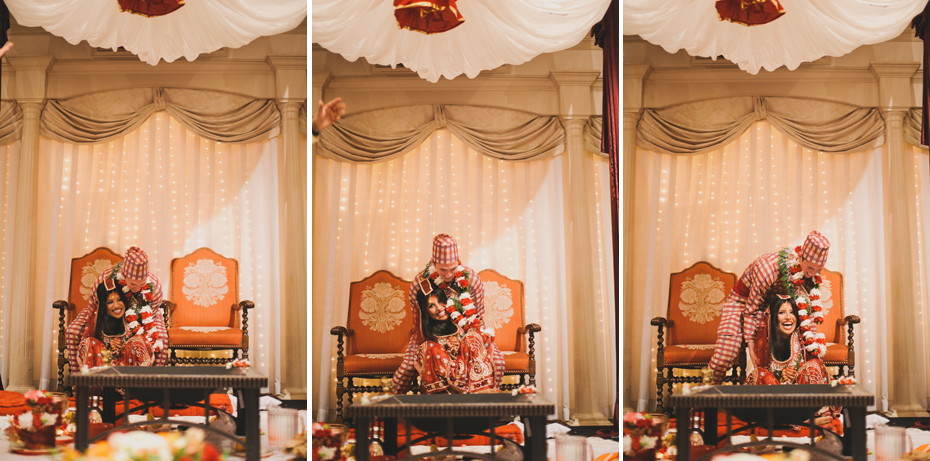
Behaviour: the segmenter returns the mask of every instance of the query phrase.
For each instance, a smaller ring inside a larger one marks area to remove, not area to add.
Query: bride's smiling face
[[[783,336],[788,336],[794,332],[798,324],[798,321],[793,312],[791,304],[785,301],[779,308],[777,315],[779,333]]]
[[[106,300],[106,307],[108,315],[115,318],[122,318],[125,313],[125,306],[122,300],[119,295],[115,292],[111,292],[108,296]]]

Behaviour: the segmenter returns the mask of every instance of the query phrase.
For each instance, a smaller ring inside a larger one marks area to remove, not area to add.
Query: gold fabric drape
[[[356,162],[378,162],[393,159],[416,148],[435,130],[445,127],[471,147],[484,155],[505,160],[520,160],[539,159],[562,153],[565,134],[558,116],[540,116],[507,109],[449,105],[417,105],[371,111],[346,117],[335,124],[331,130],[324,131],[320,137],[318,154],[328,158]]]
[[[838,103],[779,97],[737,97],[694,102],[663,109],[646,109],[639,124],[637,136],[638,146],[652,151],[685,154],[696,154],[710,151],[736,139],[754,122],[765,118],[790,139],[805,147],[819,151],[838,153],[856,152],[880,146],[883,142],[884,122],[877,108],[862,108]]]
[[[203,137],[211,140],[230,143],[264,141],[280,134],[280,114],[274,101],[270,99],[254,99],[228,93],[205,90],[158,88],[143,88],[111,91],[61,100],[49,100],[41,116],[40,132],[43,137],[64,142],[87,143],[99,143],[113,140],[137,128],[154,112],[164,110],[190,130]]]

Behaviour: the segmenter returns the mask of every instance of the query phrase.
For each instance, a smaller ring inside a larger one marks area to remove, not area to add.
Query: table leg
[[[76,401],[75,399],[76,412],[75,419],[76,423],[75,448],[79,451],[84,452],[88,448],[89,424],[89,389],[85,386],[77,386],[76,391]]]
[[[246,461],[259,461],[261,453],[260,422],[259,397],[259,389],[245,389],[243,392],[245,403],[243,410],[245,411]]]
[[[718,446],[720,439],[718,436],[718,410],[715,406],[714,408],[705,408],[702,410],[704,414],[704,423],[703,428],[704,444]]]
[[[534,460],[541,459],[546,459],[547,453],[546,431],[545,420],[546,416],[540,415],[526,418],[525,434],[525,440],[530,441],[524,445],[528,450],[527,455],[524,459]]]
[[[398,441],[397,436],[397,418],[384,418],[383,448],[385,455],[389,455],[396,456],[398,451],[397,444]]]
[[[102,419],[104,423],[111,423],[115,425],[116,421],[115,405],[118,397],[115,388],[111,387],[103,387]],[[126,410],[124,407],[124,418],[127,418]]]
[[[849,412],[850,426],[848,433],[844,434],[848,442],[852,444],[852,459],[855,461],[865,461],[867,457],[866,442],[865,407],[847,407]]]
[[[369,438],[370,424],[370,418],[368,417],[359,416],[355,418],[355,436],[356,440],[355,453],[355,459],[358,461],[369,461],[370,440]]]
[[[690,447],[691,433],[691,422],[690,415],[691,411],[690,407],[680,406],[676,408],[677,413],[676,432],[677,441],[675,446],[686,447]],[[677,453],[677,461],[690,461],[690,449],[679,449]],[[707,416],[705,413],[705,425],[706,427]],[[716,416],[713,418],[716,420]]]

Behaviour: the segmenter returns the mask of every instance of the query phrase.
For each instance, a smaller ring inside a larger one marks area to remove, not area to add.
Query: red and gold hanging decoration
[[[778,0],[717,0],[715,5],[720,19],[748,26],[759,25],[768,23],[784,15],[785,11]]]
[[[147,17],[154,17],[166,15],[184,6],[185,0],[118,0],[121,12],[126,12]]]
[[[399,27],[428,34],[445,32],[462,24],[464,19],[456,7],[456,0],[394,0],[395,16]]]

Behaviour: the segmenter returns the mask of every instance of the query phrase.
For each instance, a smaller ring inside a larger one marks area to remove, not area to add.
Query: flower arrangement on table
[[[249,363],[247,360],[241,359],[237,359],[230,362],[227,362],[225,366],[227,369],[238,368],[245,368],[249,367]]]
[[[25,400],[29,409],[17,415],[9,416],[10,425],[7,432],[11,442],[15,445],[20,445],[29,450],[37,450],[55,447],[56,429],[63,424],[63,414],[67,407],[52,393],[46,390],[32,390],[25,392]]]
[[[133,460],[156,461],[221,461],[226,458],[210,443],[205,442],[205,432],[198,428],[191,428],[184,432],[153,433],[145,431],[134,431],[122,433],[115,433],[104,441],[92,444],[84,454],[72,448],[66,448],[60,461],[112,461]]]
[[[312,428],[312,461],[337,461],[346,459],[342,449],[348,432],[335,431],[329,424],[314,422]]]
[[[660,454],[664,454],[667,448],[663,440],[664,433],[667,428],[668,420],[664,415],[652,415],[641,412],[628,412],[623,418],[623,453],[625,457],[631,457],[635,459],[655,459]]]

